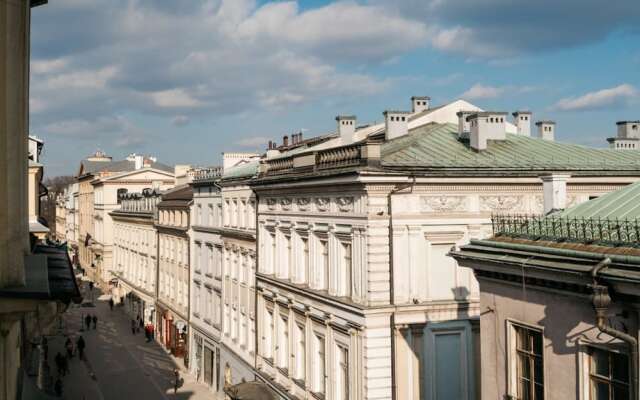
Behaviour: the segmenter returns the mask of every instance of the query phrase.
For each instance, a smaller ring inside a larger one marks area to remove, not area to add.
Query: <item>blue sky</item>
[[[222,151],[263,151],[269,139],[283,140],[281,136],[303,130],[307,137],[332,130],[336,114],[356,114],[361,122],[380,121],[384,109],[408,109],[411,95],[429,95],[435,105],[462,97],[486,109],[510,111],[526,108],[533,111],[535,119],[557,120],[556,140],[605,147],[605,138],[614,135],[616,120],[640,119],[640,1],[620,0],[603,5],[598,0],[542,0],[534,2],[499,0],[296,1],[280,2],[241,0],[102,0],[96,1],[58,0],[32,10],[31,133],[46,140],[44,155],[48,176],[75,173],[81,159],[99,148],[119,159],[132,152],[154,155],[167,164],[217,165]]]

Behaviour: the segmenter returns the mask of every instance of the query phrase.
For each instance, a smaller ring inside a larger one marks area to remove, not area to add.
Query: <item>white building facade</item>
[[[386,123],[348,130],[355,117],[338,117],[338,132],[332,139],[304,150],[267,156],[251,185],[258,199],[257,350],[256,368],[260,377],[287,398],[356,399],[475,399],[479,394],[479,294],[476,280],[468,269],[459,268],[448,254],[451,248],[491,234],[491,214],[509,212],[536,214],[544,212],[543,184],[542,178],[551,169],[563,173],[567,205],[578,203],[638,180],[637,159],[632,155],[556,143],[548,137],[531,138],[528,130],[505,121],[505,113],[487,113],[462,100],[432,110],[417,107],[412,112],[385,112]],[[610,160],[590,167],[594,160]],[[469,114],[458,119],[460,112]]]
[[[216,182],[220,179],[221,169],[211,169],[198,172],[192,183],[193,191],[193,203],[190,211],[192,219],[190,241],[191,255],[190,286],[190,353],[191,357],[190,370],[196,377],[198,381],[207,385],[211,391],[221,395],[223,387],[221,365],[222,301],[222,265],[223,243],[220,237],[219,229],[222,224],[222,204],[220,190]]]
[[[125,309],[133,319],[141,318],[145,325],[155,325],[156,283],[157,275],[157,233],[154,226],[154,220],[156,216],[157,205],[161,199],[161,193],[151,190],[140,193],[131,193],[121,194],[119,199],[120,208],[109,213],[113,220],[114,238],[114,266],[113,275],[118,278],[117,302],[124,300]]]

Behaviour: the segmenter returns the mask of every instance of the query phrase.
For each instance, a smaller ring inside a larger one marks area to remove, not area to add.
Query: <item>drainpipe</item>
[[[607,324],[607,311],[611,303],[611,299],[608,292],[608,286],[597,284],[597,273],[611,263],[611,258],[605,258],[590,270],[594,283],[592,286],[593,293],[592,298],[592,302],[596,315],[596,325],[600,331],[627,343],[631,357],[631,373],[632,377],[631,394],[630,399],[638,400],[638,342],[636,338],[624,332],[615,329]]]
[[[393,219],[392,195],[411,186],[411,194],[416,181],[415,176],[411,176],[413,182],[393,188],[387,196],[387,209],[389,224],[389,269],[390,291],[390,304],[393,308],[395,306],[394,279],[394,242]],[[390,318],[391,360],[392,390],[392,399],[395,400],[397,396],[396,393],[396,360],[395,315],[395,310],[393,310]]]

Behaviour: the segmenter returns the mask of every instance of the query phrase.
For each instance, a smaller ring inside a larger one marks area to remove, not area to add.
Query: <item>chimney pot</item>
[[[468,117],[473,114],[477,111],[460,111],[456,114],[458,117],[458,134],[459,138],[463,138],[468,139],[470,134],[470,125]]]
[[[570,177],[570,175],[555,174],[540,176],[543,183],[543,196],[544,200],[543,202],[544,214],[548,214],[550,212],[565,209],[567,200],[566,185],[567,181]]]
[[[517,111],[512,114],[514,118],[517,129],[517,134],[524,136],[531,136],[531,121],[532,113],[529,111]]]
[[[430,97],[426,96],[413,96],[412,98],[411,96],[412,108],[412,113],[416,113],[428,110],[430,107]]]
[[[288,135],[284,135],[283,138],[283,146],[286,147],[288,146]]]

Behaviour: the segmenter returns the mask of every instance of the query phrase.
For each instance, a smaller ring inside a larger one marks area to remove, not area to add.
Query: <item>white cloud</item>
[[[173,89],[150,93],[150,97],[155,105],[162,108],[179,108],[198,107],[202,105],[201,102],[193,97],[183,89],[179,88]]]
[[[514,86],[510,85],[504,86],[496,86],[484,85],[480,83],[477,83],[460,95],[460,97],[468,100],[487,99],[499,98],[511,94],[519,94],[531,92],[537,90],[537,88],[533,86]]]
[[[171,121],[174,126],[185,126],[189,124],[190,122],[190,118],[187,116],[183,115],[180,115],[173,117]]]
[[[46,60],[37,60],[32,62],[30,68],[32,74],[45,74],[59,71],[65,68],[68,64],[68,60],[61,58]]]
[[[555,108],[562,111],[578,111],[599,109],[608,108],[616,106],[622,106],[629,103],[633,99],[638,97],[639,93],[635,87],[629,84],[623,84],[614,87],[587,93],[581,96],[565,98],[560,100],[556,103]]]
[[[250,137],[242,139],[234,143],[239,146],[254,148],[265,147],[270,139],[266,137],[260,136],[256,136],[254,137]]]

